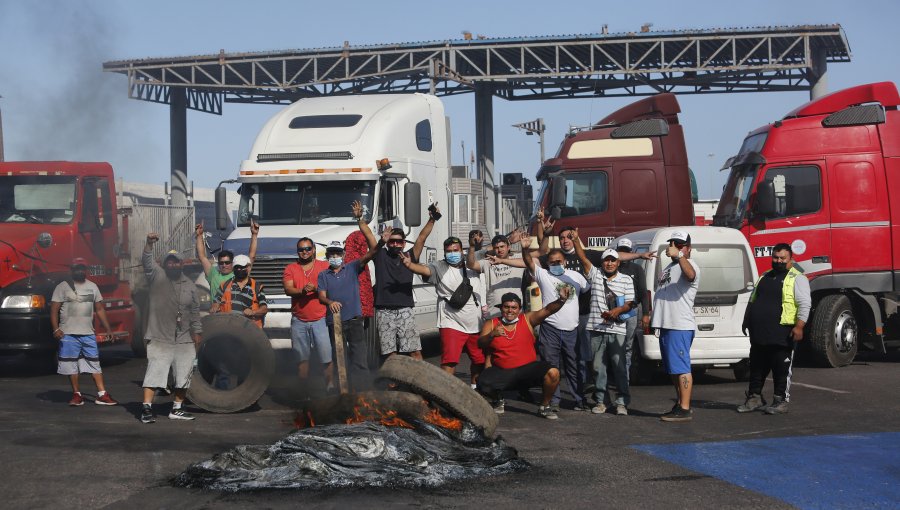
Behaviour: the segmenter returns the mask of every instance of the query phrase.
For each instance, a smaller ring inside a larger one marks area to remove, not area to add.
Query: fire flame
[[[310,427],[315,427],[315,422],[312,415],[309,410],[303,412],[299,411],[296,412],[294,417],[293,424],[296,429],[302,429]]]
[[[463,422],[456,418],[449,418],[442,415],[438,409],[431,409],[423,418],[426,422],[443,428],[457,432],[461,431],[463,427]]]
[[[379,408],[379,404],[377,400],[367,401],[363,396],[357,397],[357,404],[353,410],[353,416],[349,417],[345,420],[345,424],[350,424],[359,423],[367,421],[377,421],[386,426],[409,428],[415,428],[404,420],[397,416],[397,412],[393,410],[383,410]]]

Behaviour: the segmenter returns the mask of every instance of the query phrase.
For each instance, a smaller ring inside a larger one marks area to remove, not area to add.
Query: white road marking
[[[825,387],[814,385],[796,382],[797,381],[791,381],[791,385],[800,386],[808,388],[820,390],[840,394],[850,394],[850,392],[848,391],[833,389]]]

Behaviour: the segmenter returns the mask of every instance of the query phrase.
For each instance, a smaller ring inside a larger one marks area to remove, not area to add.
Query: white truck
[[[445,213],[427,240],[421,259],[427,263],[443,255],[442,241],[449,235],[450,174],[449,127],[441,101],[433,95],[417,94],[400,95],[366,95],[302,99],[279,112],[265,124],[252,147],[249,158],[241,163],[238,180],[240,199],[235,229],[222,245],[237,254],[249,251],[249,222],[252,216],[261,226],[253,277],[264,283],[269,307],[265,328],[274,348],[290,348],[290,298],[283,293],[282,274],[285,266],[296,261],[296,241],[307,236],[319,245],[319,258],[324,257],[324,245],[331,241],[342,241],[358,227],[350,211],[353,200],[362,202],[374,233],[384,228],[403,228],[410,244],[415,241],[423,224],[422,217],[431,200],[438,203]],[[425,284],[416,276],[415,287],[417,322],[422,333],[434,329],[436,321],[436,296],[433,285]],[[368,329],[370,346],[375,346],[374,324]],[[218,219],[227,214],[217,198]],[[225,188],[216,191],[224,200]]]

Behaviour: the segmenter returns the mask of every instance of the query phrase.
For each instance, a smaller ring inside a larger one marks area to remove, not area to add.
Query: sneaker
[[[493,401],[491,404],[495,413],[499,415],[505,413],[505,400],[501,398],[500,399]]]
[[[737,407],[737,412],[744,413],[765,409],[767,404],[764,398],[758,394],[753,394],[746,392],[746,398],[745,403]]]
[[[68,405],[73,406],[81,406],[84,404],[84,400],[81,394],[79,393],[73,393],[73,397],[72,398],[68,403]]]
[[[591,413],[594,414],[605,414],[607,411],[606,405],[598,404],[591,409]]]
[[[623,416],[627,416],[628,414],[626,406],[623,404],[617,404],[616,407],[616,415]]]
[[[143,406],[141,415],[140,419],[142,423],[148,424],[156,422],[156,418],[150,406]]]
[[[168,416],[169,419],[178,420],[194,420],[195,418],[193,415],[185,411],[181,408],[174,409],[174,407],[170,412]]]
[[[98,405],[104,405],[109,406],[116,405],[119,403],[110,397],[110,395],[107,391],[103,396],[96,398],[94,402]]]
[[[688,421],[692,420],[692,410],[688,409],[684,409],[680,407],[677,403],[672,410],[662,415],[660,418],[661,421],[672,422],[679,422]]]
[[[581,403],[577,403],[573,408],[574,411],[583,412],[588,412],[592,409],[587,405],[586,401]]]
[[[542,417],[552,420],[558,420],[558,413],[554,412],[552,406],[539,406],[539,410],[538,414]]]
[[[771,415],[780,414],[784,414],[788,413],[788,402],[781,397],[775,396],[774,400],[772,405],[765,408],[764,410],[765,414]]]
[[[550,404],[550,409],[553,413],[558,414],[560,410],[560,406],[559,403],[554,403],[556,404]]]

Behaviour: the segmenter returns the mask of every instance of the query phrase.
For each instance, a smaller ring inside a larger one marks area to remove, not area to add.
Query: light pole
[[[534,135],[535,133],[539,134],[540,140],[539,139],[540,149],[540,164],[544,164],[545,158],[544,138],[545,126],[542,117],[535,120],[519,124],[516,124],[511,126],[525,131],[526,135]]]

